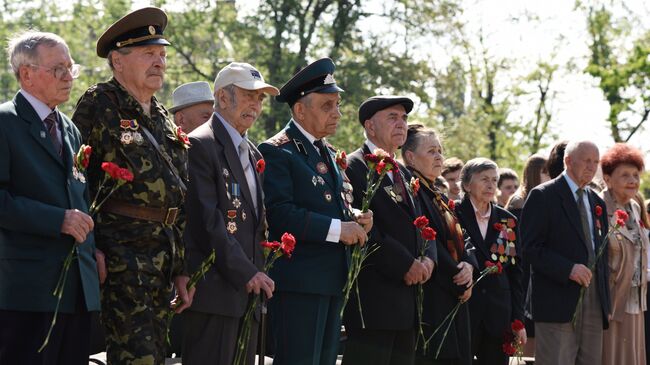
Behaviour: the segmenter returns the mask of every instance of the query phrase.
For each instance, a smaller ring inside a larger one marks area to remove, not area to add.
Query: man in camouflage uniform
[[[152,94],[162,87],[166,60],[165,46],[170,44],[161,35],[167,23],[166,13],[156,8],[145,8],[130,13],[112,25],[97,41],[97,54],[107,60],[114,76],[108,82],[100,83],[89,88],[79,101],[73,117],[85,143],[91,145],[94,150],[88,172],[90,190],[93,197],[105,176],[100,164],[105,161],[113,162],[132,171],[135,179],[119,188],[104,205],[96,218],[95,233],[98,248],[105,253],[107,273],[102,289],[102,321],[106,330],[107,356],[108,364],[164,364],[166,316],[169,311],[172,279],[180,298],[184,303],[177,311],[181,311],[192,303],[185,287],[189,278],[184,274],[181,234],[185,220],[181,212],[187,175],[187,138],[171,121],[166,110]]]

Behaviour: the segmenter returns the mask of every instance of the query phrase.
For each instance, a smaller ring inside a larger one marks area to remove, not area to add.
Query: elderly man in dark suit
[[[607,216],[604,212],[605,204],[587,185],[595,176],[599,160],[598,147],[591,142],[569,142],[566,148],[564,157],[565,171],[558,177],[531,190],[523,209],[520,226],[520,232],[524,251],[523,255],[532,267],[532,300],[536,339],[536,365],[566,365],[570,364],[597,365],[601,363],[602,336],[604,328],[608,328],[608,316],[610,312],[610,299],[608,281],[607,252],[596,262],[596,256],[602,245],[604,236],[608,230]],[[583,302],[578,309],[575,326],[571,323],[582,287],[585,289]],[[588,268],[595,264],[595,274]]]
[[[350,299],[346,308],[344,322],[348,336],[343,362],[350,365],[365,364],[407,365],[413,363],[415,352],[415,335],[419,319],[416,314],[416,286],[427,281],[431,276],[437,257],[436,243],[429,245],[425,255],[420,257],[420,248],[423,242],[413,222],[422,213],[409,185],[411,174],[400,164],[398,172],[388,172],[369,206],[375,214],[375,224],[371,234],[370,244],[377,245],[377,250],[370,255],[359,276],[358,286],[365,327],[361,323],[356,296]],[[408,113],[413,109],[413,103],[409,98],[392,96],[375,96],[364,101],[359,108],[359,120],[364,128],[367,139],[362,147],[349,155],[347,173],[353,186],[355,204],[359,206],[367,186],[366,177],[369,169],[363,157],[380,147],[392,157],[406,139]]]
[[[220,71],[215,80],[215,108],[211,119],[190,134],[189,166],[190,182],[186,201],[187,223],[185,238],[190,271],[194,272],[213,249],[217,252],[215,265],[198,284],[191,308],[184,316],[183,364],[232,364],[240,322],[253,295],[263,293],[269,298],[273,296],[274,282],[261,270],[264,264],[261,243],[266,237],[266,221],[263,201],[261,155],[247,136],[247,132],[261,113],[262,104],[267,94],[278,95],[278,89],[266,83],[257,69],[246,63],[231,63]],[[253,364],[256,346],[257,326],[254,322],[247,357],[247,364]]]
[[[99,310],[99,283],[94,255],[93,222],[88,214],[87,185],[84,177],[78,173],[73,162],[81,143],[79,131],[64,114],[57,109],[58,105],[68,100],[73,80],[78,75],[79,67],[72,62],[66,42],[53,33],[27,32],[10,41],[9,50],[11,65],[21,87],[13,100],[0,105],[0,364],[86,364],[89,346],[90,312]],[[47,347],[41,353],[37,352],[47,334],[58,300],[53,294],[65,258],[73,245],[77,245],[77,255],[70,268],[55,325]]]
[[[342,292],[348,273],[349,252],[346,245],[364,244],[372,222],[371,213],[361,214],[352,211],[348,196],[351,200],[350,186],[340,166],[334,163],[333,149],[324,138],[335,133],[341,115],[339,109],[341,89],[337,86],[333,75],[335,66],[331,59],[324,58],[305,67],[283,86],[275,100],[289,104],[293,117],[285,129],[259,146],[266,161],[267,170],[264,181],[265,200],[268,211],[270,238],[277,239],[285,232],[293,233],[297,242],[291,259],[279,258],[271,274],[277,285],[277,293],[269,304],[275,343],[274,364],[301,365],[330,365],[335,363],[339,346]]]

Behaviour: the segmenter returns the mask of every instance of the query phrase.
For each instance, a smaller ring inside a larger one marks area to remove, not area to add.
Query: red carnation
[[[275,241],[263,241],[260,243],[263,248],[267,248],[273,251],[274,251],[280,248],[281,246],[281,244],[279,242]]]
[[[129,170],[125,168],[119,168],[117,172],[118,178],[119,180],[123,180],[127,182],[129,182],[133,181],[134,177],[133,173]]]
[[[117,180],[119,179],[119,171],[120,167],[116,164],[111,162],[103,162],[101,165],[102,170],[106,172],[112,179]]]
[[[256,164],[256,169],[258,173],[259,174],[263,173],[265,169],[265,160],[263,159],[259,159]]]
[[[622,210],[619,209],[615,211],[615,213],[617,220],[623,220],[625,223],[629,217],[628,213]]]
[[[345,151],[337,151],[335,159],[337,164],[341,170],[346,170],[348,166],[347,161],[347,156]]]
[[[512,322],[511,327],[513,332],[518,332],[525,328],[524,324],[520,321],[520,320],[516,319]]]
[[[176,129],[176,135],[177,139],[185,145],[189,147],[190,143],[189,139],[187,135],[182,129],[180,126],[177,126]]]
[[[89,164],[89,160],[92,152],[92,147],[87,145],[83,145],[85,146],[82,146],[82,153],[81,166],[85,169],[87,168]]]
[[[511,356],[515,355],[516,351],[516,349],[510,341],[505,341],[507,342],[503,343],[502,348],[503,351],[506,355]]]
[[[296,241],[293,235],[285,232],[282,236],[281,239],[282,245],[281,247],[285,254],[289,257],[291,257],[291,255],[295,247],[296,243]]]
[[[449,201],[448,199],[448,203],[447,203],[450,210],[455,210],[455,201],[450,199]]]
[[[411,188],[413,191],[414,195],[418,195],[417,194],[420,188],[420,183],[419,178],[413,178],[412,176],[410,183]]]
[[[414,220],[413,223],[418,229],[422,229],[429,225],[429,219],[424,216],[420,216]]]
[[[503,267],[501,263],[501,262],[498,261],[496,264],[496,265],[498,269],[496,273],[497,274],[501,274],[503,271]]]
[[[423,227],[421,234],[423,239],[430,241],[431,241],[435,240],[437,232],[432,228],[430,227],[425,227],[424,229]]]
[[[375,167],[377,174],[382,174],[382,173],[386,167],[386,163],[384,160],[380,160]]]
[[[596,205],[595,208],[595,213],[597,217],[600,217],[602,214],[603,210],[601,206],[600,205]]]
[[[494,223],[493,228],[498,231],[502,231],[504,227],[502,223],[496,222],[498,223]]]

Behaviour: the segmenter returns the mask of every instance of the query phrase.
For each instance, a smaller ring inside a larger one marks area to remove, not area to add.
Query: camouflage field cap
[[[106,58],[108,54],[111,50],[127,47],[142,46],[155,44],[167,46],[171,44],[163,37],[163,32],[167,24],[167,14],[162,10],[155,7],[146,7],[134,11],[124,16],[113,24],[102,34],[97,42],[96,50],[99,57]]]

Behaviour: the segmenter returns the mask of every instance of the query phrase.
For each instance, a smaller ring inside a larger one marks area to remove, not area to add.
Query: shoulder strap
[[[149,141],[154,147],[156,151],[160,156],[167,164],[170,170],[177,180],[183,194],[188,190],[180,175],[176,167],[172,164],[172,160],[170,156],[163,151],[162,150],[159,144],[144,125],[139,124],[140,127]]]

